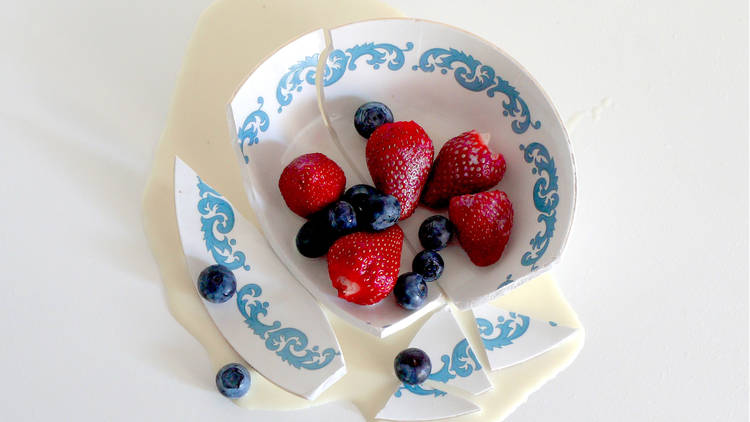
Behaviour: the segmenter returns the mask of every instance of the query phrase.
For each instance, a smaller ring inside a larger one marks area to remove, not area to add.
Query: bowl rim
[[[564,235],[559,249],[553,258],[545,265],[520,277],[507,286],[498,289],[482,297],[469,302],[455,303],[452,299],[447,298],[462,310],[489,302],[513,290],[531,279],[550,271],[553,267],[559,263],[566,250],[577,211],[578,193],[578,179],[574,148],[565,124],[560,115],[559,111],[547,92],[528,70],[511,55],[494,43],[468,30],[443,22],[421,18],[407,17],[368,18],[330,27],[321,27],[301,34],[287,41],[270,52],[260,60],[241,80],[226,102],[225,110],[227,111],[229,123],[228,128],[236,130],[233,119],[232,102],[240,90],[258,69],[281,50],[300,39],[313,33],[321,31],[324,38],[325,47],[319,52],[318,64],[315,71],[320,70],[320,64],[329,57],[334,48],[331,32],[337,29],[369,22],[378,22],[399,21],[416,23],[423,22],[440,26],[459,31],[483,43],[505,57],[525,75],[539,92],[550,107],[553,115],[560,127],[564,141],[569,153],[572,180],[571,201],[571,211],[567,221],[568,229]],[[328,131],[332,131],[323,103],[324,90],[317,81],[315,86],[319,113]],[[236,141],[236,133],[229,132],[230,143]],[[261,223],[261,227],[265,230],[265,225]]]
[[[555,118],[561,127],[564,140],[568,148],[573,182],[570,216],[568,220],[568,229],[564,236],[558,253],[548,264],[522,277],[518,281],[532,274],[539,275],[546,272],[560,260],[566,248],[572,229],[577,207],[578,187],[578,180],[574,149],[567,128],[550,96],[533,75],[517,60],[499,46],[483,37],[463,28],[447,23],[429,19],[409,17],[391,17],[387,18],[372,18],[360,20],[328,28],[321,28],[324,32],[326,39],[326,58],[332,48],[331,31],[342,28],[367,22],[384,21],[402,21],[425,22],[453,29],[475,38],[492,48],[512,62],[529,79],[542,95],[545,101],[549,104]],[[325,114],[323,109],[320,114]]]

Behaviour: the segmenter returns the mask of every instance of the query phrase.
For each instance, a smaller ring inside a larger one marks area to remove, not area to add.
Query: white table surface
[[[565,118],[609,98],[613,103],[596,121],[587,115],[572,134],[579,173],[579,205],[566,256],[556,272],[565,293],[587,328],[586,346],[574,364],[535,395],[508,419],[512,421],[744,421],[748,415],[748,11],[747,1],[705,2],[636,1],[595,2],[391,0],[408,15],[443,21],[472,30],[501,46],[523,64],[546,89]],[[197,19],[210,0],[69,0],[6,1],[0,19],[0,177],[0,420],[204,420],[247,415],[215,392],[212,368],[202,348],[168,313],[156,268],[141,229],[140,203],[154,148],[163,127],[180,62]]]

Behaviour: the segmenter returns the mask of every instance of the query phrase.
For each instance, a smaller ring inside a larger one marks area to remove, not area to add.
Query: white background
[[[557,272],[563,290],[587,328],[587,342],[578,360],[508,419],[512,421],[744,421],[748,414],[748,10],[746,1],[705,2],[631,1],[391,1],[407,15],[442,21],[469,29],[497,44],[521,62],[543,86],[566,118],[609,97],[613,102],[597,122],[586,116],[572,134],[579,172],[580,203],[567,253]],[[247,414],[214,392],[212,367],[200,345],[168,314],[156,268],[141,229],[140,204],[153,149],[162,131],[181,60],[197,19],[210,0],[133,0],[4,1],[0,18],[0,389],[0,420],[205,420],[223,417],[241,418]]]

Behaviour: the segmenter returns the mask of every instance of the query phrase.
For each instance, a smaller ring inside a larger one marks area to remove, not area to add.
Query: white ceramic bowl
[[[397,120],[415,120],[429,133],[437,153],[445,141],[471,128],[491,134],[490,149],[504,155],[508,168],[498,188],[506,192],[513,203],[515,214],[511,238],[500,261],[488,267],[475,267],[457,242],[441,252],[447,266],[438,284],[444,293],[461,309],[480,304],[506,293],[547,269],[560,258],[571,226],[576,194],[575,167],[570,143],[557,111],[541,88],[523,68],[499,48],[467,32],[443,24],[411,19],[391,19],[360,22],[331,30],[332,49],[326,58],[324,30],[315,31],[292,41],[261,63],[239,89],[229,105],[230,128],[237,135],[234,144],[245,179],[248,197],[272,247],[302,284],[330,309],[357,326],[382,337],[396,331],[444,303],[440,289],[430,288],[429,304],[412,313],[399,308],[390,297],[373,306],[359,306],[340,299],[329,281],[325,259],[306,259],[295,250],[294,238],[304,220],[288,210],[276,186],[282,169],[300,153],[323,152],[339,164],[347,174],[347,184],[372,183],[365,164],[365,142],[353,128],[353,115],[358,106],[367,101],[381,101],[389,106]],[[420,249],[417,233],[421,221],[435,212],[420,207],[412,217],[399,223],[406,234],[401,270],[409,271],[412,258]],[[323,94],[319,105],[316,90],[316,70],[321,52],[325,60],[319,64],[324,77],[319,87]]]

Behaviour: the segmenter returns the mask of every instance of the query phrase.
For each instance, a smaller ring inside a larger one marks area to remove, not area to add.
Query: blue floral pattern
[[[250,161],[245,151],[245,146],[249,146],[258,143],[259,139],[258,138],[259,132],[265,132],[269,127],[270,122],[267,114],[261,109],[263,105],[264,101],[263,97],[258,97],[257,100],[259,108],[248,115],[239,129],[237,136],[241,152],[246,164]]]
[[[426,50],[421,56],[418,65],[411,66],[413,70],[420,70],[424,72],[432,72],[439,67],[442,74],[446,74],[449,70],[453,71],[454,78],[462,87],[475,92],[486,91],[487,97],[493,97],[498,92],[506,96],[502,104],[502,115],[514,117],[511,126],[513,131],[518,134],[524,134],[530,126],[535,129],[541,128],[541,122],[532,120],[528,106],[516,88],[496,74],[495,70],[491,66],[483,64],[472,56],[453,48],[434,48]]]
[[[235,222],[234,212],[230,204],[217,192],[198,177],[198,186],[200,199],[197,205],[197,209],[201,215],[201,228],[207,250],[211,253],[217,264],[223,265],[231,270],[241,269],[249,270],[250,266],[246,264],[246,256],[243,252],[232,250],[236,243],[236,239],[227,236],[233,229]]]
[[[508,274],[506,277],[506,279],[498,286],[498,290],[499,289],[505,286],[514,282],[515,280],[512,279],[512,274]]]
[[[524,253],[520,263],[525,266],[530,266],[533,272],[537,267],[536,263],[545,253],[553,236],[556,222],[556,208],[559,202],[558,187],[558,180],[554,161],[545,146],[537,142],[533,142],[527,146],[520,145],[520,149],[523,153],[524,159],[527,163],[533,163],[532,173],[540,176],[535,183],[533,189],[533,200],[535,207],[540,213],[537,217],[537,221],[544,224],[544,232],[539,231],[530,241],[531,250]]]
[[[513,312],[509,312],[507,317],[501,315],[497,317],[498,324],[493,326],[493,323],[484,318],[476,318],[476,320],[480,335],[485,348],[490,351],[496,348],[501,348],[513,344],[513,341],[524,335],[528,328],[530,323],[529,317]],[[497,335],[494,336],[496,327],[498,330]]]
[[[475,371],[481,370],[482,367],[470,346],[467,339],[465,337],[454,346],[451,356],[445,354],[440,357],[443,364],[440,370],[431,374],[428,379],[446,383],[458,376],[464,378],[469,376]]]
[[[441,356],[442,365],[441,369],[431,374],[428,379],[444,383],[448,383],[451,380],[457,377],[468,377],[475,371],[480,371],[482,367],[468,342],[465,337],[455,345],[450,356],[447,353]],[[436,397],[445,396],[447,393],[441,390],[433,388],[428,389],[421,385],[414,385],[402,384],[393,395],[396,397],[401,397],[403,389],[417,395],[433,395]]]
[[[446,392],[438,389],[433,388],[429,389],[425,389],[422,385],[411,385],[403,383],[396,391],[394,394],[395,397],[402,397],[402,390],[405,390],[417,395],[422,395],[424,396],[429,395],[433,395],[436,397],[446,396],[448,394]]]
[[[269,306],[268,302],[257,300],[251,302],[252,298],[259,298],[262,294],[262,288],[255,284],[247,284],[237,292],[237,305],[240,312],[245,318],[245,322],[255,335],[265,340],[265,346],[268,350],[273,351],[284,361],[298,369],[316,370],[325,367],[340,353],[332,348],[327,348],[321,352],[318,345],[308,348],[308,336],[297,328],[282,328],[281,322],[277,320],[269,325],[258,319],[261,315],[267,318]]]
[[[364,62],[377,70],[382,65],[386,65],[388,69],[393,71],[401,69],[405,62],[405,57],[404,53],[413,49],[413,43],[407,42],[404,49],[388,43],[374,43],[370,42],[351,47],[345,50],[334,49],[329,55],[326,61],[323,77],[323,86],[330,86],[336,82],[349,70],[353,71],[357,69],[357,61],[362,57],[370,57]],[[282,112],[284,107],[292,103],[293,93],[302,91],[304,82],[314,87],[316,69],[319,58],[319,53],[309,56],[289,67],[288,71],[280,79],[276,89],[276,97],[279,103],[278,113]]]
[[[301,60],[288,68],[290,69],[281,77],[276,89],[276,97],[279,104],[278,113],[282,112],[284,106],[289,105],[293,99],[293,92],[299,92],[303,89],[302,84],[305,82],[310,85],[315,85],[315,77],[316,69],[319,58],[318,53],[308,56]]]

